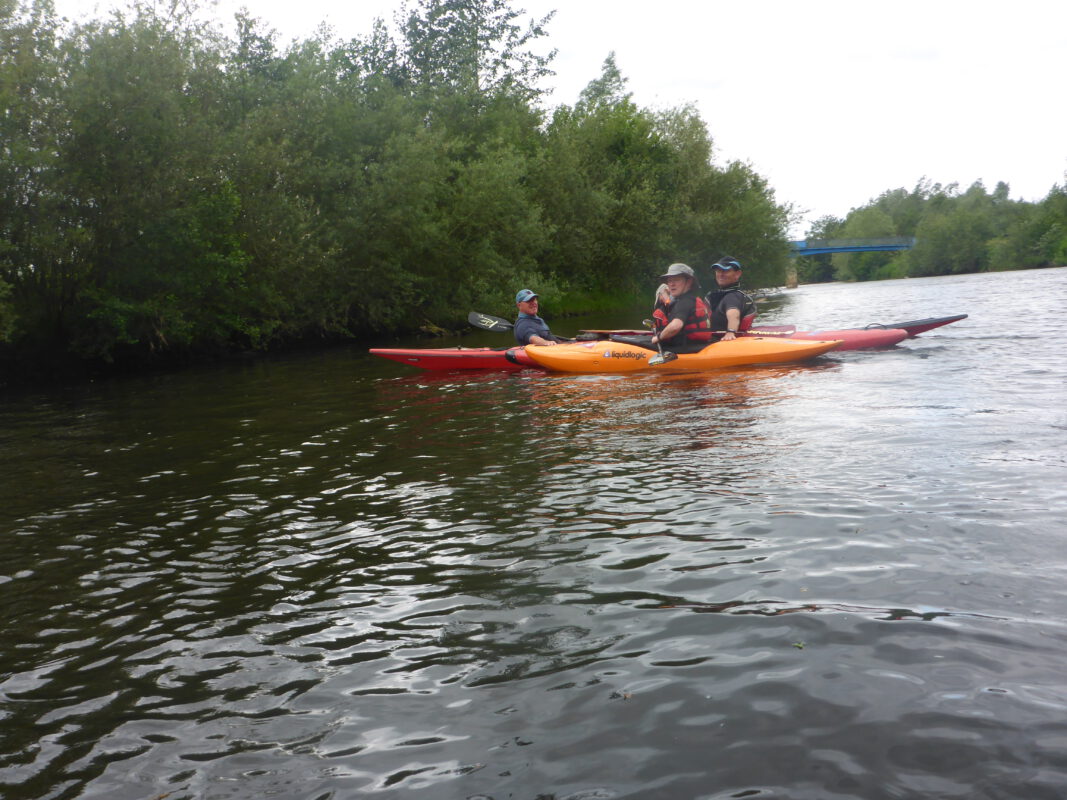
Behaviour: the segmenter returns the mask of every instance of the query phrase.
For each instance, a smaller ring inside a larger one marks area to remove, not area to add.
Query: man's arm
[[[736,338],[735,333],[739,330],[741,319],[741,313],[739,309],[735,308],[728,308],[725,313],[727,321],[727,332],[723,335],[722,340],[728,341]]]
[[[684,326],[682,319],[672,319],[657,335],[653,337],[653,343],[660,341],[665,341],[674,337]]]
[[[658,342],[666,341],[673,338],[683,330],[686,320],[695,308],[695,299],[684,296],[674,300],[671,306],[669,322],[653,341]]]

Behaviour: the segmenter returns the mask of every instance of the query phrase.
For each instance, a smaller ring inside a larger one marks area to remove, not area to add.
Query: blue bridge
[[[888,251],[904,250],[912,248],[916,242],[915,237],[881,237],[883,238],[821,239],[815,239],[795,241],[790,242],[791,249],[790,256],[805,256],[832,253]]]

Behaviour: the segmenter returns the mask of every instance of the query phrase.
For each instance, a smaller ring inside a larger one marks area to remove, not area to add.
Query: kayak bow
[[[921,333],[967,318],[967,313],[935,318],[930,318],[887,324],[874,323],[867,325],[864,329],[892,328],[905,330],[910,338]]]

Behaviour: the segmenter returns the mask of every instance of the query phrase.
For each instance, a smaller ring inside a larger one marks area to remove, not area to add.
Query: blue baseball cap
[[[516,303],[526,302],[534,298],[538,298],[538,294],[527,288],[525,289],[521,289],[516,295]]]
[[[734,269],[741,270],[742,268],[741,264],[736,259],[729,257],[724,257],[712,266],[713,269],[728,271]]]

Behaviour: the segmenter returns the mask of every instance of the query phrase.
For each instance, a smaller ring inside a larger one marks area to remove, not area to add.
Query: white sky
[[[922,177],[944,185],[957,182],[962,190],[980,179],[991,192],[998,181],[1008,182],[1014,199],[1037,201],[1067,178],[1067,4],[1061,0],[897,0],[874,3],[869,0],[645,0],[513,0],[512,6],[539,18],[556,8],[543,49],[558,48],[550,102],[572,104],[612,50],[636,102],[645,108],[695,104],[713,138],[717,163],[741,159],[767,179],[779,202],[792,204],[806,216],[790,233],[800,239],[811,221],[826,214],[842,217],[890,188],[912,189]],[[308,37],[324,21],[341,40],[368,33],[376,16],[390,23],[401,0],[217,0],[214,15],[229,27],[234,10],[244,6],[280,33],[280,44]],[[60,15],[101,16],[120,3],[113,0],[54,0]]]

